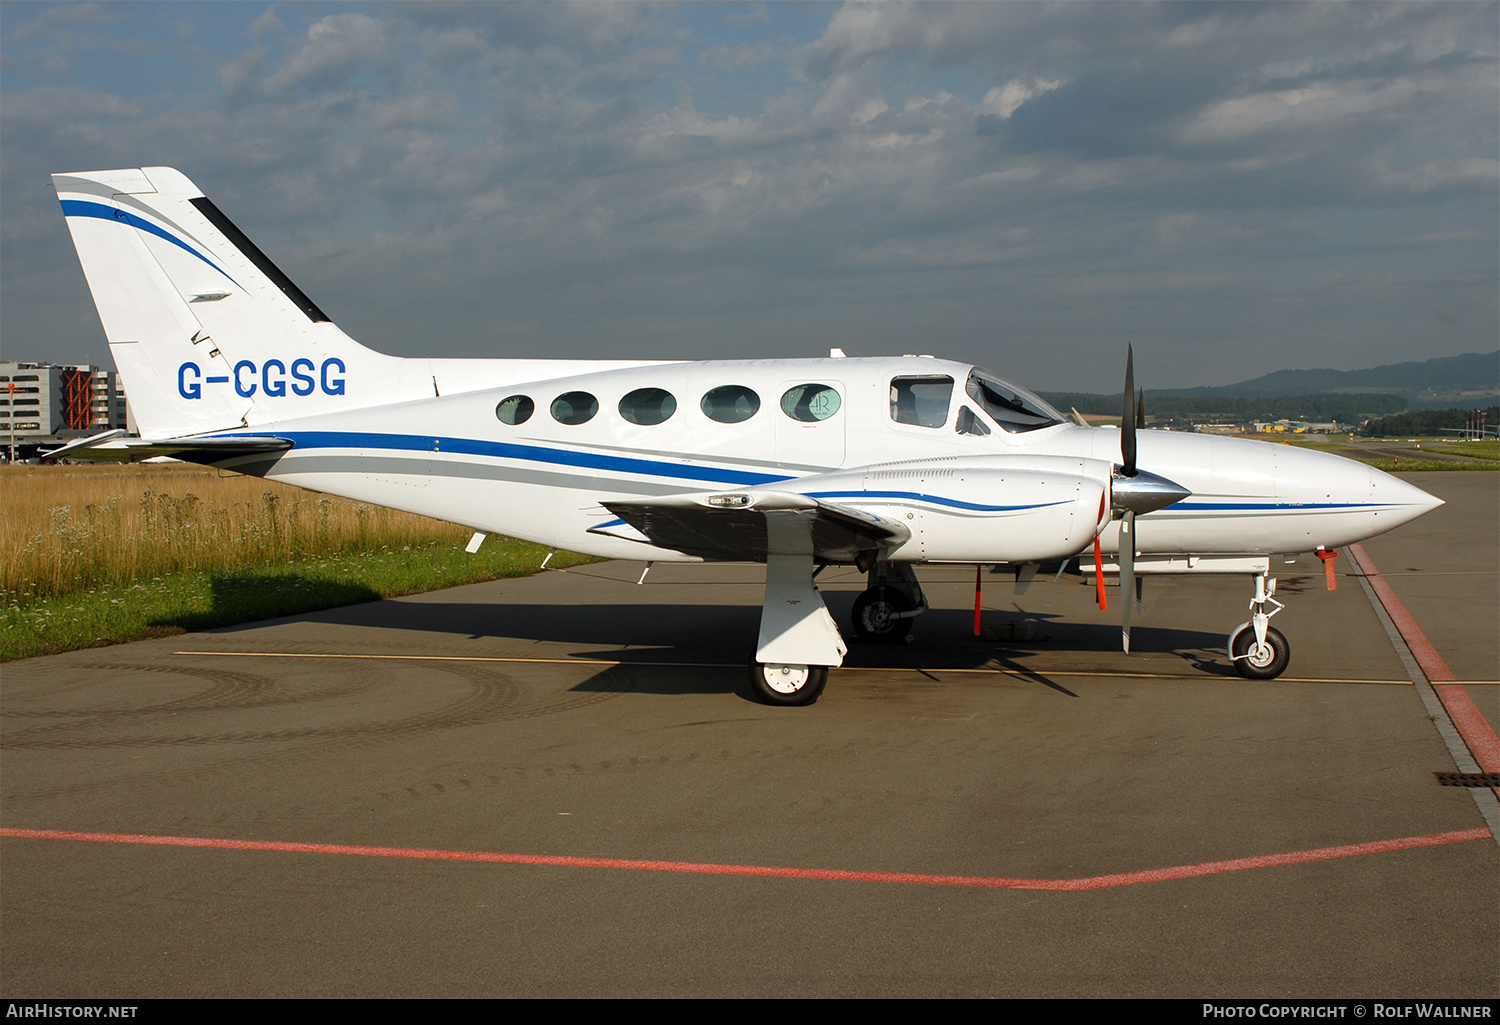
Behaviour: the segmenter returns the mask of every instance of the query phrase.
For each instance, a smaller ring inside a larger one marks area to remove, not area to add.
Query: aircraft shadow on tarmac
[[[573,687],[580,692],[628,690],[651,693],[748,693],[742,668],[752,658],[760,610],[754,606],[673,604],[510,604],[426,602],[375,602],[305,614],[299,620],[380,630],[413,631],[569,645],[568,657],[620,662]],[[974,638],[972,611],[936,608],[919,619],[911,643],[854,642],[844,664],[848,668],[971,669],[987,666],[1010,670],[1066,696],[1074,693],[1048,676],[1037,660],[1068,652],[1072,671],[1093,667],[1108,673],[1152,670],[1119,652],[1119,625],[1109,622],[1081,622],[1043,613],[1016,614],[986,610],[984,623],[1031,622],[1034,638],[1023,641],[997,641]],[[1136,625],[1132,645],[1137,653],[1172,654],[1184,662],[1173,671],[1192,669],[1219,679],[1235,675],[1222,656],[1223,634]],[[853,593],[829,592],[830,613],[846,625]],[[677,671],[661,663],[683,663],[689,671]]]

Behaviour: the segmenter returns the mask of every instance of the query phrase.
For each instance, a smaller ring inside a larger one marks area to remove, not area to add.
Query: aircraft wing
[[[908,540],[911,531],[901,522],[792,492],[752,491],[737,493],[702,493],[607,501],[601,503],[619,519],[593,527],[590,532],[629,539],[706,558],[764,558],[768,551],[767,515],[777,513],[809,517],[814,560],[853,561],[862,552],[896,548]]]
[[[235,456],[278,453],[292,448],[294,443],[290,439],[266,436],[187,437],[160,440],[124,438],[124,430],[113,430],[102,434],[80,439],[44,454],[49,458],[66,458],[89,461],[133,462],[163,456],[199,462],[210,462]]]

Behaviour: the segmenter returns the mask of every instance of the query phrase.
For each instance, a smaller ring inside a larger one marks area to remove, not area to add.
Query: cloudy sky
[[[1148,388],[1224,384],[1283,368],[1351,368],[1495,348],[1500,332],[1500,7],[1493,4],[640,4],[4,3],[0,12],[0,338],[6,358],[106,362],[104,341],[47,177],[50,172],[164,164],[181,168],[353,337],[395,355],[667,357],[930,353],[977,361],[1038,389],[1116,389],[1128,341]]]

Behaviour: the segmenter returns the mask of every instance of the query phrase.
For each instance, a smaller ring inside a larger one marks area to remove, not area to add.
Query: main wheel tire
[[[808,705],[816,701],[826,685],[829,668],[825,666],[785,665],[751,662],[749,669],[750,682],[758,698],[764,703],[781,706],[797,706]]]
[[[1274,679],[1283,673],[1289,662],[1289,646],[1284,636],[1275,628],[1267,627],[1265,644],[1257,649],[1254,630],[1247,624],[1236,631],[1230,641],[1230,652],[1233,666],[1240,675],[1249,679],[1263,680]]]
[[[908,633],[909,618],[891,618],[896,614],[910,611],[913,607],[904,594],[892,587],[872,587],[861,593],[854,602],[851,615],[853,628],[857,638],[863,640],[894,643],[904,640]]]

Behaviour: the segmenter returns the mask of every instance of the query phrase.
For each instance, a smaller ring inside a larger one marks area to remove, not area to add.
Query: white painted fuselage
[[[461,523],[469,527],[604,557],[695,561],[695,556],[589,531],[612,519],[601,501],[689,493],[767,489],[815,494],[909,524],[913,537],[888,555],[893,561],[1024,562],[1071,556],[1093,541],[1100,491],[1080,492],[1079,479],[1108,480],[1110,467],[1120,462],[1120,431],[1062,423],[1012,434],[961,398],[971,366],[924,357],[682,362],[593,370],[584,362],[576,374],[528,381],[523,371],[502,386],[367,409],[280,420],[267,430],[295,445],[262,472],[287,483]],[[1140,465],[1191,490],[1192,496],[1139,519],[1137,550],[1143,555],[1273,554],[1333,548],[1386,531],[1436,506],[1436,500],[1399,479],[1346,458],[1250,440],[1160,431],[1138,433]],[[932,426],[897,422],[892,415],[892,380],[947,376],[958,385],[946,414]],[[836,390],[840,407],[822,421],[799,422],[779,405],[786,391],[811,383]],[[701,409],[702,396],[723,385],[747,388],[761,399],[756,413],[739,423],[716,422]],[[630,424],[617,408],[626,394],[658,388],[675,398],[676,411],[660,424]],[[581,391],[596,398],[598,411],[585,423],[565,424],[549,414],[557,397]],[[516,394],[531,399],[535,412],[522,424],[502,424],[495,407]],[[959,433],[955,425],[963,409],[982,419],[989,434]],[[1100,536],[1103,552],[1118,550],[1118,523],[1107,523]],[[1038,517],[1035,507],[1066,502],[1067,517]],[[505,361],[492,361],[491,374],[503,377]]]

